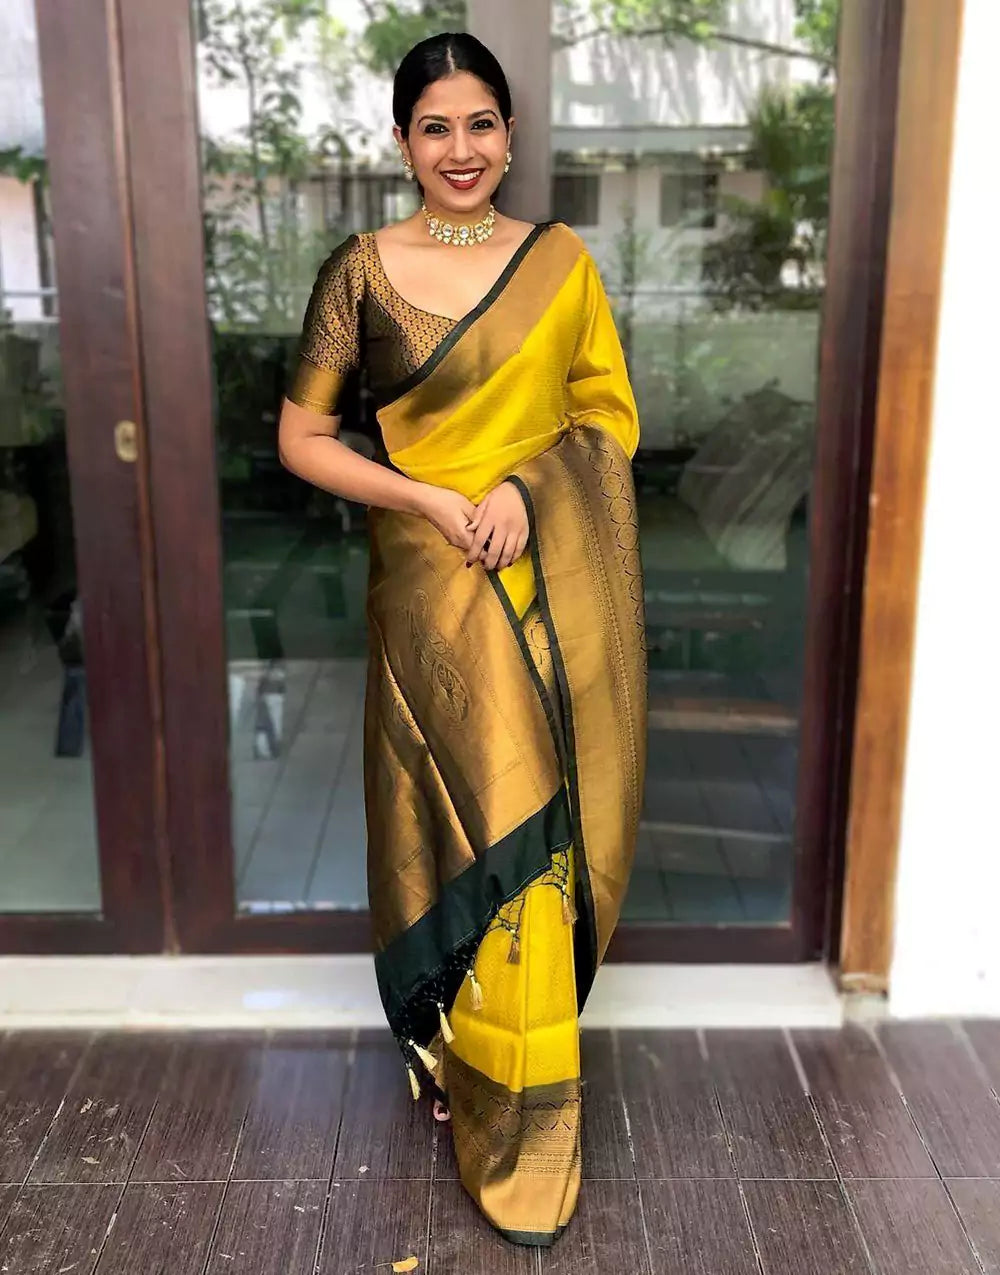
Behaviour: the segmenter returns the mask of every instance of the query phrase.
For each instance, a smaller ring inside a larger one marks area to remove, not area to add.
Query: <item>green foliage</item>
[[[840,0],[796,0],[795,8],[797,20],[795,30],[796,37],[819,58],[831,67],[835,64],[840,5]]]
[[[752,139],[751,165],[764,172],[771,187],[785,192],[791,217],[825,223],[829,213],[829,165],[834,133],[834,101],[832,89],[824,85],[804,85],[791,93],[772,87],[763,90],[749,116]]]
[[[749,117],[752,139],[748,167],[763,172],[768,187],[762,201],[753,203],[736,199],[727,200],[726,210],[734,228],[730,234],[706,247],[703,259],[703,275],[718,293],[719,306],[742,305],[752,309],[771,304],[818,305],[818,265],[823,258],[829,214],[830,157],[834,130],[834,98],[832,86],[822,82],[788,91],[771,86],[763,91]],[[798,266],[801,287],[793,294],[782,286],[782,268],[790,261]]]
[[[557,0],[564,12],[563,18],[571,23],[589,22],[590,29],[622,36],[655,34],[670,42],[685,38],[698,41],[708,40],[715,34],[727,8],[726,0]]]
[[[635,204],[631,200],[621,206],[622,228],[613,237],[613,267],[611,271],[611,280],[616,296],[614,307],[616,323],[627,359],[632,359],[636,311],[636,294],[640,280],[647,278],[654,265],[651,250],[651,234],[636,229]]]
[[[12,177],[23,183],[39,181],[44,183],[48,176],[48,166],[45,157],[27,154],[21,146],[0,150],[0,175]]]
[[[702,262],[703,278],[713,288],[715,308],[727,310],[738,305],[753,309],[760,308],[781,292],[781,273],[786,261],[793,255],[794,219],[790,216],[784,191],[768,191],[761,203],[733,199],[726,202],[725,209],[735,227],[727,236],[704,246]]]
[[[310,31],[322,35],[326,21],[325,6],[317,0],[265,0],[245,7],[241,0],[202,0],[200,14],[200,53],[209,83],[242,89],[246,98],[247,122],[227,144],[203,137],[204,217],[207,281],[211,311],[227,325],[281,329],[298,324],[301,316],[303,283],[312,277],[328,236],[324,233],[301,234],[294,208],[295,183],[307,176],[322,156],[347,152],[347,139],[327,129],[310,139],[302,132],[301,67],[289,58],[289,47]]]
[[[701,43],[733,44],[745,48],[757,48],[770,53],[781,52],[774,44],[725,29],[731,10],[727,0],[553,0],[555,42],[564,46],[605,34],[641,38],[655,38],[668,45],[684,39]],[[826,76],[833,70],[839,0],[795,0],[797,46],[784,50],[790,56],[806,56],[820,63]]]
[[[460,31],[465,29],[467,21],[465,0],[374,0],[364,5],[369,21],[361,37],[360,52],[364,64],[376,74],[392,76],[403,57],[413,45],[430,36],[445,31]]]

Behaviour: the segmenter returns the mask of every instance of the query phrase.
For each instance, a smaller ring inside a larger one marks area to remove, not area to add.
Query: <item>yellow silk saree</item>
[[[364,744],[369,887],[378,980],[386,1015],[406,1060],[415,1097],[427,1081],[447,1098],[461,1180],[491,1223],[513,1242],[550,1245],[572,1216],[580,1187],[581,1084],[578,1018],[619,916],[637,833],[645,763],[646,668],[642,580],[630,459],[638,443],[637,413],[613,319],[594,263],[576,234],[557,222],[534,227],[488,295],[466,318],[430,335],[430,352],[401,378],[383,377],[375,397],[386,462],[413,479],[459,490],[475,503],[504,479],[516,483],[528,513],[531,539],[523,557],[501,572],[473,567],[422,517],[379,509],[370,510],[369,651]],[[385,344],[416,321],[381,272],[372,236],[357,236],[319,280],[291,398],[319,410],[331,410],[348,360],[372,357],[384,369],[393,365]]]

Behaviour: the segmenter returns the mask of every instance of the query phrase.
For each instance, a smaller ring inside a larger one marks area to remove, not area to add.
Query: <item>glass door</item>
[[[878,311],[891,147],[861,155],[863,129],[890,139],[893,102],[874,91],[894,83],[899,7],[842,0],[771,0],[754,6],[705,3],[656,6],[663,22],[651,22],[649,7],[565,0],[551,6],[549,66],[531,65],[533,80],[549,74],[551,216],[576,228],[602,269],[638,400],[642,436],[635,460],[650,667],[649,762],[637,860],[613,953],[621,958],[799,959],[829,952],[839,840],[836,789],[848,767],[851,640],[859,615],[847,588],[863,542],[865,449],[874,406],[842,389],[877,361],[878,333],[865,316]],[[849,223],[866,229],[849,248]]]
[[[786,926],[790,925],[810,552],[809,526],[836,92],[836,11],[773,0],[753,7],[677,6],[673,28],[654,38],[645,15],[623,5],[610,32],[587,4],[553,6],[551,155],[554,217],[577,229],[600,266],[616,315],[639,406],[643,433],[636,461],[650,656],[650,734],[645,810],[636,868],[623,919],[691,926]]]
[[[510,70],[526,155],[545,137],[544,186],[530,189],[531,216],[561,219],[580,233],[598,263],[614,307],[640,407],[644,435],[636,461],[651,659],[650,761],[639,857],[616,954],[642,959],[794,959],[818,954],[834,825],[818,815],[833,781],[802,741],[835,738],[841,710],[824,699],[826,674],[814,658],[835,619],[811,582],[817,564],[848,550],[811,532],[815,510],[836,488],[817,468],[817,444],[858,425],[823,410],[823,397],[848,365],[835,340],[820,372],[835,118],[845,76],[855,99],[878,73],[877,59],[852,46],[849,65],[837,65],[837,4],[771,0],[754,8],[709,3],[670,5],[671,21],[653,31],[634,5],[517,1],[518,21],[502,21],[484,4],[369,6],[136,0],[122,19],[127,81],[143,104],[131,121],[152,449],[153,496],[163,648],[170,836],[181,942],[190,948],[362,950],[367,942],[361,748],[367,554],[362,508],[311,489],[281,469],[275,450],[276,410],[318,262],[349,233],[406,215],[413,205],[391,137],[390,78],[399,57],[420,34],[466,26],[483,34]],[[371,456],[376,427],[363,380],[347,402],[342,439]],[[873,298],[860,290],[841,323],[864,317]],[[848,111],[848,131],[860,136],[867,123]],[[876,218],[850,188],[858,218]]]
[[[0,671],[0,951],[159,951],[164,941],[162,896],[154,848],[157,807],[152,672],[148,659],[142,426],[136,389],[135,331],[128,263],[128,217],[115,134],[114,41],[100,6],[74,6],[13,0],[0,15]]]

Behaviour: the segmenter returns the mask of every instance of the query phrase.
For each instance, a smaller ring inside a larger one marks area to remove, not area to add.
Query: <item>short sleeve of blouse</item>
[[[303,408],[327,415],[335,414],[342,388],[349,373],[358,367],[360,356],[360,314],[365,288],[364,266],[358,235],[352,235],[333,251],[320,268],[305,314],[297,359],[287,394],[288,398]]]

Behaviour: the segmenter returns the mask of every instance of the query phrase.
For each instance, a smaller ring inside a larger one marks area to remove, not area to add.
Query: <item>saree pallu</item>
[[[462,491],[475,501],[505,477],[516,484],[529,515],[529,548],[503,572],[474,567],[423,517],[379,509],[369,511],[371,558],[368,603],[370,648],[364,724],[365,794],[369,844],[369,889],[379,986],[388,1021],[403,1051],[415,1097],[428,1079],[447,1096],[461,1180],[492,1224],[515,1243],[549,1245],[571,1218],[580,1188],[581,1090],[578,1019],[620,913],[636,839],[645,766],[646,664],[642,578],[630,457],[638,434],[620,350],[602,292],[581,312],[579,290],[594,286],[566,238],[538,260],[521,312],[492,299],[436,362],[378,414],[391,463],[406,474]],[[552,347],[558,339],[567,347],[564,364]]]

